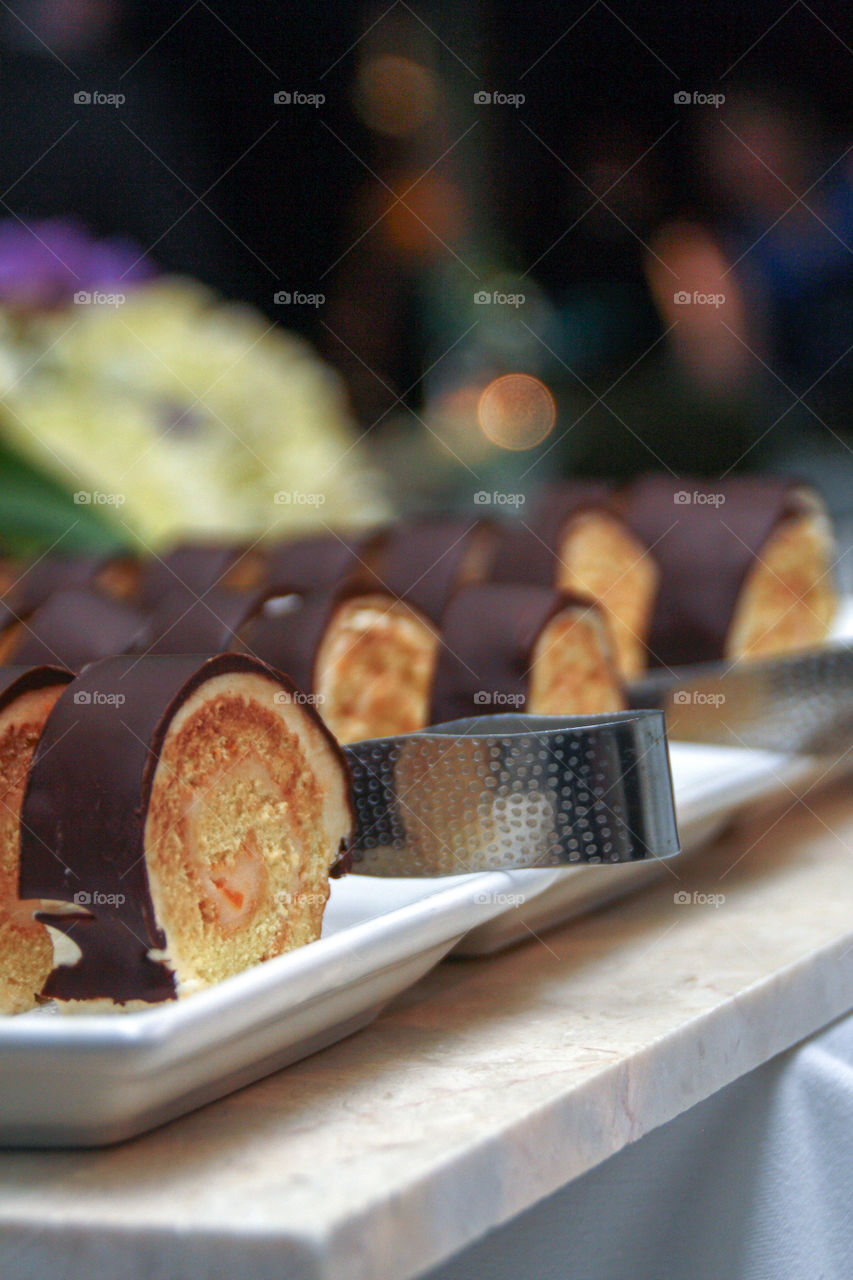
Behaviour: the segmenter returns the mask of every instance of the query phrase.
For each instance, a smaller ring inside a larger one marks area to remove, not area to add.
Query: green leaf
[[[73,496],[53,479],[40,472],[0,441],[0,548],[4,554],[21,555],[39,553],[54,545],[65,552],[118,550],[129,546],[130,541],[124,530],[113,527],[98,508],[74,503]]]

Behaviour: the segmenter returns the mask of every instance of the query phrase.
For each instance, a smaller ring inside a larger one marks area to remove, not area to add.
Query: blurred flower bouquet
[[[57,221],[26,228],[0,223],[0,540],[8,547],[47,545],[62,534],[67,548],[119,540],[155,546],[185,532],[254,537],[278,530],[326,524],[372,522],[386,514],[380,484],[360,453],[340,382],[305,343],[245,306],[225,303],[195,281],[149,274],[129,245],[94,243],[79,229]]]

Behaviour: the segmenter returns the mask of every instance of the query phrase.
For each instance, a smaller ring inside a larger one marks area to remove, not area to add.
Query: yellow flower
[[[8,441],[71,489],[119,495],[114,508],[131,533],[147,544],[160,544],[189,530],[251,537],[284,529],[372,523],[388,515],[380,478],[372,472],[359,445],[340,381],[306,344],[246,306],[225,303],[194,282],[166,277],[129,291],[124,302],[77,304],[32,318],[23,328],[0,314],[0,424]]]

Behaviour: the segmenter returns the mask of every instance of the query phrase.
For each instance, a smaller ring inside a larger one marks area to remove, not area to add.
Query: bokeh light
[[[516,373],[502,376],[489,383],[480,396],[478,407],[478,418],[481,429],[488,439],[501,448],[514,451],[523,451],[534,447],[547,438],[554,426],[556,418],[556,406],[551,392],[538,378],[525,374]]]
[[[355,105],[358,114],[367,127],[381,134],[397,138],[407,137],[423,127],[434,116],[437,93],[435,78],[431,71],[410,58],[393,55],[371,57],[360,69],[355,86]]]

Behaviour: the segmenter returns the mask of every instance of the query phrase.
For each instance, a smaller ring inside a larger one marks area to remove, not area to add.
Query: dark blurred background
[[[49,215],[75,215],[97,235],[130,235],[161,269],[191,274],[308,336],[342,373],[370,446],[410,491],[472,487],[465,468],[488,469],[483,432],[474,426],[483,389],[504,373],[526,373],[554,399],[557,422],[545,438],[538,401],[486,431],[514,457],[514,474],[534,481],[559,473],[627,473],[661,465],[718,474],[734,468],[798,468],[831,488],[840,507],[851,481],[850,374],[853,337],[853,165],[850,91],[853,42],[846,4],[552,3],[338,3],[328,6],[253,1],[13,0],[2,6],[0,186],[3,214],[24,224]],[[120,108],[75,103],[80,91],[125,95]]]

